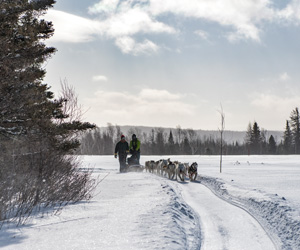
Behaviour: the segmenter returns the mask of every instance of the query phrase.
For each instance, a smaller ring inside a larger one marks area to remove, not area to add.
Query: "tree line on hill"
[[[179,125],[175,130],[166,132],[164,128],[153,128],[150,133],[143,132],[137,127],[133,127],[129,129],[126,135],[127,140],[130,140],[132,134],[136,134],[141,142],[141,153],[145,155],[219,155],[221,151],[221,140],[208,137],[201,138],[194,129],[182,129]],[[289,154],[300,154],[300,117],[298,107],[291,112],[290,119],[286,121],[286,127],[284,132],[280,141],[276,141],[272,134],[267,139],[267,131],[260,128],[257,122],[249,123],[243,143],[237,142],[226,143],[223,139],[222,143],[223,155],[232,155]],[[120,126],[108,123],[106,129],[97,128],[84,134],[81,141],[81,145],[77,152],[78,154],[87,155],[109,155],[113,154],[115,144],[119,141],[121,135],[123,134]]]
[[[0,134],[0,229],[4,222],[15,221],[22,224],[33,211],[41,211],[41,208],[54,207],[58,208],[69,203],[89,198],[94,184],[89,173],[81,173],[77,171],[78,162],[72,154],[79,146],[78,133],[92,128],[96,125],[80,121],[80,107],[77,103],[77,99],[72,88],[64,83],[61,97],[56,100],[48,85],[42,82],[46,73],[44,66],[47,59],[55,53],[56,49],[45,45],[44,41],[52,36],[54,32],[52,23],[40,18],[56,2],[52,0],[38,0],[34,1],[22,0],[15,1],[7,0],[0,0],[0,7]]]

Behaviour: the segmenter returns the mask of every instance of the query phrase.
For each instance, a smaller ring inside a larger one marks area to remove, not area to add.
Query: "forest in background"
[[[81,145],[77,153],[84,155],[109,155],[113,154],[115,144],[119,141],[122,134],[124,134],[129,142],[132,134],[136,134],[141,143],[141,154],[148,155],[219,155],[221,151],[221,145],[220,132],[218,137],[218,131],[213,135],[208,135],[200,136],[196,130],[192,129],[182,129],[179,125],[174,129],[156,128],[148,129],[148,132],[138,127],[132,126],[124,133],[121,126],[108,123],[106,128],[96,128],[95,130],[85,133],[81,141]],[[228,141],[222,140],[223,155],[242,155],[265,154],[300,154],[300,120],[298,107],[291,112],[290,119],[286,121],[285,131],[283,131],[281,136],[271,134],[266,130],[260,128],[257,122],[249,124],[242,140],[235,140]]]

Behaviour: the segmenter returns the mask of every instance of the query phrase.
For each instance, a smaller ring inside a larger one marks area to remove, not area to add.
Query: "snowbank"
[[[300,221],[296,211],[289,207],[284,197],[278,197],[278,195],[264,194],[258,191],[257,193],[247,190],[237,189],[228,184],[225,184],[221,179],[205,176],[201,176],[201,183],[208,187],[210,189],[219,197],[234,205],[240,207],[249,212],[252,216],[258,220],[277,246],[280,246],[280,249],[300,249]]]
[[[35,250],[40,249],[47,250],[76,249],[101,249],[105,250],[126,249],[203,249],[203,232],[201,226],[202,215],[198,213],[189,206],[190,202],[181,195],[180,186],[186,190],[190,188],[188,179],[182,184],[148,173],[134,173],[118,174],[118,161],[111,156],[95,156],[93,157],[83,157],[83,168],[95,168],[94,177],[102,180],[99,184],[92,201],[68,206],[59,213],[54,215],[49,211],[45,214],[38,214],[30,220],[28,224],[20,227],[12,225],[6,225],[0,232],[0,248],[4,250],[26,249]],[[217,196],[243,209],[253,216],[262,226],[270,236],[276,246],[280,249],[300,250],[300,156],[283,156],[279,157],[269,156],[227,156],[223,158],[223,173],[219,174],[219,157],[213,156],[142,156],[141,163],[151,159],[169,158],[183,162],[197,162],[199,167],[199,185],[204,185],[214,192]],[[212,241],[211,249],[218,245]],[[216,218],[207,218],[212,221]]]

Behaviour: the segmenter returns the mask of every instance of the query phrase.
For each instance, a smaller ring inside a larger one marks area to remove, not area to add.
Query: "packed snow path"
[[[257,221],[245,211],[226,202],[216,196],[206,187],[198,183],[187,182],[189,183],[179,185],[183,192],[183,197],[187,202],[199,215],[201,222],[201,228],[203,240],[202,247],[201,249],[205,250],[228,249],[235,249],[268,250],[275,249],[273,243]]]
[[[101,181],[97,187],[95,195],[91,201],[68,206],[55,216],[50,213],[49,216],[38,214],[26,225],[17,228],[12,225],[4,226],[0,232],[0,248],[4,250],[83,250],[119,250],[164,249],[169,250],[200,249],[201,238],[198,218],[193,212],[168,184],[166,179],[153,175],[142,173],[131,173],[119,174],[117,170],[108,173],[104,170],[99,176]],[[95,178],[99,175],[95,173]]]
[[[101,181],[91,202],[78,204],[66,207],[61,213],[55,216],[43,216],[37,215],[28,225],[18,228],[4,228],[0,234],[0,248],[4,250],[26,249],[35,250],[41,249],[46,250],[64,250],[100,249],[104,250],[145,249],[190,250],[197,249],[210,250],[239,250],[274,249],[272,243],[260,226],[251,216],[241,209],[229,204],[218,198],[208,189],[201,184],[188,182],[182,183],[146,173],[133,173],[119,174],[116,170],[108,173],[105,171],[99,174]]]

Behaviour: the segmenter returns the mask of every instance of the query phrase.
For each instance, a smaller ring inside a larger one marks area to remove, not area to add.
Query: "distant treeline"
[[[182,129],[179,125],[175,130],[166,132],[164,128],[155,128],[149,133],[143,132],[137,127],[131,127],[125,135],[129,143],[132,134],[136,134],[141,143],[141,154],[146,155],[216,155],[220,154],[221,144],[219,139],[208,137],[201,138],[194,129]],[[267,131],[260,128],[257,122],[249,123],[243,143],[235,142],[228,143],[223,140],[223,154],[232,155],[265,154],[300,154],[300,117],[298,107],[291,112],[290,119],[286,121],[286,127],[283,133],[282,138],[278,143],[272,134],[267,138]],[[85,134],[82,139],[81,146],[78,153],[84,155],[109,155],[113,154],[115,144],[119,141],[122,134],[121,127],[117,125],[115,126],[109,123],[107,127],[102,130],[98,128]]]

